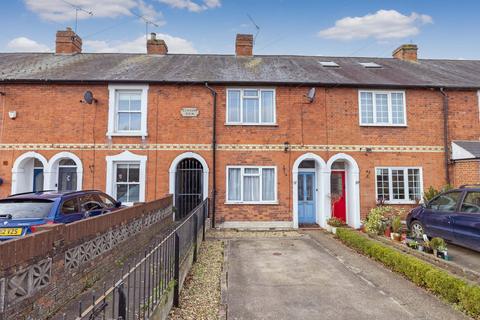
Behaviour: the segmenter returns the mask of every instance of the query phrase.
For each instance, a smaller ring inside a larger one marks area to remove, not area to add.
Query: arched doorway
[[[331,157],[327,163],[327,170],[330,171],[330,179],[328,179],[328,189],[330,194],[329,209],[329,216],[333,216],[339,218],[345,222],[350,226],[354,228],[359,228],[361,223],[360,218],[359,168],[357,163],[354,158],[346,154],[340,153]]]
[[[200,155],[191,152],[187,152],[175,158],[171,165],[169,175],[170,173],[170,193],[174,195],[174,205],[176,208],[176,215],[177,219],[181,219],[186,215],[206,198],[208,197],[208,167],[206,162]]]
[[[82,181],[83,169],[81,160],[75,154],[68,152],[60,152],[54,156],[49,160],[48,177],[50,189],[61,191],[74,191],[82,189]]]
[[[307,153],[299,157],[295,162],[292,169],[293,185],[293,227],[297,228],[302,225],[313,224],[324,226],[325,202],[325,161],[318,155],[311,153]]]
[[[16,159],[12,168],[12,194],[27,192],[33,192],[47,189],[45,186],[45,169],[47,165],[47,161],[41,154],[34,152],[26,152]]]

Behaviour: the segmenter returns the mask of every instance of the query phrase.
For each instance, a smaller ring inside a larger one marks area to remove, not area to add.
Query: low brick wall
[[[29,236],[0,244],[0,320],[13,319],[44,319],[54,314],[61,307],[91,286],[95,281],[100,281],[109,273],[116,262],[121,261],[145,248],[155,236],[173,222],[172,199],[170,195],[161,199],[127,208],[108,214],[65,225],[54,225],[45,227],[40,231]]]

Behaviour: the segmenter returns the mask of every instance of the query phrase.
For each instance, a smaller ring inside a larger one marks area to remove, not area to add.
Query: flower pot
[[[326,231],[330,233],[332,232],[332,225],[331,227],[328,223],[326,226]]]
[[[336,234],[337,228],[338,227],[332,227],[332,230],[331,230],[333,234]]]
[[[418,246],[417,250],[423,252],[424,251],[424,247],[422,245],[418,245]]]
[[[433,249],[433,255],[436,257],[438,257],[438,250],[437,249]]]
[[[391,238],[391,232],[390,228],[387,228],[384,233],[385,237],[389,238],[390,236]]]
[[[390,237],[392,241],[393,240],[395,239],[395,233],[390,233]]]

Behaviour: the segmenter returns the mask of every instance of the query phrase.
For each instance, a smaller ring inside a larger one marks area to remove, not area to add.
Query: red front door
[[[346,223],[346,203],[345,180],[345,171],[332,171],[331,176],[331,194],[332,212],[332,216],[340,219]]]

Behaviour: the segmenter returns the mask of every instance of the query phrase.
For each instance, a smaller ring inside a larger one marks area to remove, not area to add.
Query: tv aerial
[[[75,26],[74,30],[76,34],[77,33],[78,23],[78,12],[80,11],[86,13],[91,16],[93,16],[93,12],[91,11],[89,11],[79,6],[69,2],[65,0],[61,0],[65,3],[69,5],[75,9]]]
[[[256,30],[256,31],[253,42],[254,42],[254,45],[256,40],[256,39],[260,31],[260,28],[253,19],[250,14],[247,13],[247,16],[252,23]]]
[[[149,19],[142,15],[136,13],[132,11],[132,14],[143,20],[145,23],[145,32],[146,40],[148,40],[148,26],[151,25],[158,28],[159,26],[160,28],[159,24]]]

